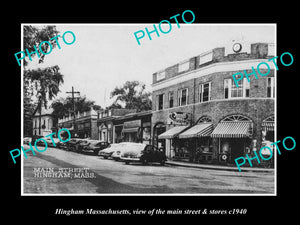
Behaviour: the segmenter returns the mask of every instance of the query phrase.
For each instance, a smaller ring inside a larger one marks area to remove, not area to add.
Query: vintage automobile
[[[144,146],[144,144],[140,143],[124,142],[120,143],[119,144],[119,148],[114,151],[111,155],[111,158],[117,161],[121,160],[121,154],[125,151],[133,147],[134,148],[136,146]]]
[[[33,135],[31,139],[31,145],[34,146],[36,140],[41,138],[45,138],[43,136],[39,135]],[[40,140],[40,141],[37,142],[36,145],[42,145],[44,142]]]
[[[85,151],[92,151],[95,155],[99,155],[99,151],[101,151],[103,149],[107,148],[110,144],[108,142],[96,140],[94,141],[90,140],[90,143],[82,150]]]
[[[167,159],[163,151],[152,145],[141,144],[139,145],[132,146],[123,151],[121,155],[121,160],[123,160],[127,165],[131,162],[140,162],[145,165],[149,163],[150,162],[158,162],[162,165],[164,165]]]
[[[30,142],[31,143],[32,138],[30,137],[24,137],[23,140],[23,144],[27,144],[27,146]]]
[[[45,139],[47,143],[48,147],[54,147],[58,147],[58,146],[61,141],[60,142],[59,138],[53,138],[53,141],[50,139],[52,138],[49,138]],[[53,142],[54,141],[54,144]],[[55,146],[54,145],[55,143]]]
[[[118,151],[116,150],[120,149],[121,145],[118,143],[114,143],[116,144],[110,144],[110,146],[98,152],[98,155],[104,157],[102,158],[107,159],[115,152],[113,151]]]
[[[75,146],[79,145],[78,144],[83,141],[83,139],[77,138],[72,138],[67,142],[66,143],[66,150],[72,151],[76,151],[76,148],[79,148]]]
[[[94,140],[87,138],[86,139],[82,139],[78,144],[76,144],[75,150],[78,152],[83,152],[87,147],[90,143],[95,142],[98,140]]]

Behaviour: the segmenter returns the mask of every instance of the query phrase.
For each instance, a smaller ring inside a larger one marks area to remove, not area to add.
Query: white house
[[[53,110],[52,108],[44,109],[46,108],[42,107],[41,112],[41,117],[38,108],[37,108],[33,114],[33,135],[38,135],[45,136],[49,134],[53,133],[51,129],[53,126],[53,119],[51,113],[52,115]]]

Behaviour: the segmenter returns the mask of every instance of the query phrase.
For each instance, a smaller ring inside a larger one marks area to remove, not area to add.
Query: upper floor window
[[[183,106],[188,104],[188,88],[184,88],[186,89],[182,89],[178,91],[178,104],[179,106]]]
[[[209,83],[200,84],[199,87],[199,102],[205,102],[210,100],[211,98],[210,94],[211,90],[211,82],[207,82]]]
[[[268,46],[268,56],[275,56],[275,47],[274,43],[269,43]]]
[[[184,62],[180,64],[179,64],[178,68],[178,72],[180,72],[187,71],[189,68],[189,61],[185,61],[187,62]]]
[[[199,64],[200,65],[201,65],[208,62],[212,61],[213,57],[213,52],[211,51],[207,52],[206,52],[200,55]]]
[[[267,77],[267,97],[274,98],[275,98],[275,82],[274,77]]]
[[[236,98],[249,97],[250,95],[250,84],[247,80],[245,77],[243,80],[238,81],[238,88],[235,82],[231,79],[224,79],[224,95],[225,99],[232,98]]]
[[[169,104],[169,108],[172,108],[174,105],[174,92],[172,91],[170,92],[169,92],[168,96]]]
[[[164,94],[161,94],[157,96],[158,100],[157,98],[157,104],[158,102],[157,106],[157,110],[162,110],[163,108],[163,106]]]
[[[156,76],[156,81],[157,81],[161,80],[165,78],[165,71],[160,71],[162,72],[158,72]]]

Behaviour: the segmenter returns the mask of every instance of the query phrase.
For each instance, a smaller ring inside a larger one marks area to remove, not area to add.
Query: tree
[[[145,89],[146,85],[138,81],[128,81],[121,87],[116,87],[111,93],[111,98],[116,97],[115,102],[112,104],[115,106],[121,105],[118,103],[120,102],[124,105],[125,103],[125,108],[128,109],[137,109],[137,111],[143,111],[150,110],[152,106],[152,103],[150,98],[151,94],[150,92],[146,92]]]
[[[23,108],[24,120],[24,131],[27,132],[31,129],[27,126],[32,126],[32,121],[30,124],[29,121],[33,119],[27,115],[32,115],[34,110],[34,106],[39,107],[40,115],[41,113],[42,104],[46,109],[48,100],[52,100],[56,96],[59,91],[59,87],[63,82],[63,75],[59,71],[58,65],[49,67],[42,69],[30,70],[26,69],[28,64],[27,59],[28,55],[24,60],[24,69],[23,102],[24,110]],[[54,39],[50,40],[53,37],[57,36],[58,32],[55,26],[46,26],[40,29],[32,26],[24,26],[23,34],[24,36],[23,42],[24,44],[24,49],[28,49],[29,52],[34,52],[35,50],[34,46],[39,46],[40,42],[46,41],[50,42],[53,48],[57,47]],[[43,63],[45,55],[41,53],[38,47],[37,48],[40,55],[39,63]],[[49,45],[45,44],[41,46],[43,52],[48,52]],[[34,104],[33,96],[37,97]],[[35,56],[36,53],[31,55],[31,58]],[[40,125],[41,123],[41,116],[40,118]]]
[[[53,109],[52,115],[55,122],[58,122],[58,118],[62,118],[63,116],[67,116],[70,114],[69,113],[73,112],[73,103],[71,98],[62,98],[55,100],[51,105],[51,106]],[[95,102],[87,99],[84,95],[76,100],[75,101],[75,113],[87,111],[91,108],[95,109],[93,110],[97,110],[101,109],[101,106],[97,105],[95,105]]]

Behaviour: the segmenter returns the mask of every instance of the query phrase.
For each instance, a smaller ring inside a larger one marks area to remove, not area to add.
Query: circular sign
[[[221,159],[222,157],[222,160],[226,161],[225,160],[227,159],[227,155],[223,154],[225,155],[222,155]]]
[[[242,45],[239,43],[235,43],[233,46],[233,51],[236,53],[240,52],[242,49]]]

